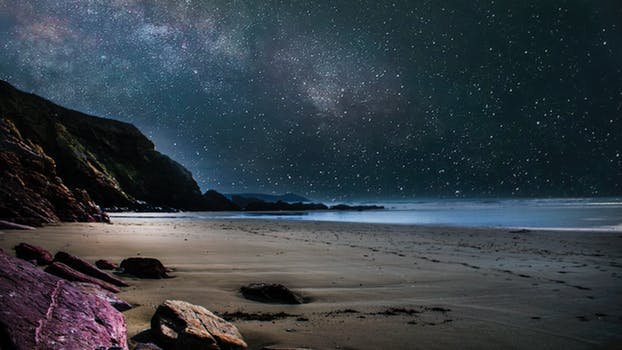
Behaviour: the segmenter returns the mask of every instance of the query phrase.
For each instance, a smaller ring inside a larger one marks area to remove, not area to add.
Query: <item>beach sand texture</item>
[[[130,338],[149,328],[149,321],[159,303],[167,299],[178,299],[201,305],[219,314],[241,312],[251,315],[233,320],[253,350],[275,345],[330,349],[565,349],[622,348],[622,232],[537,231],[512,233],[505,229],[483,229],[317,222],[297,222],[258,220],[215,220],[114,218],[114,224],[68,224],[52,225],[32,231],[0,231],[0,248],[10,252],[19,241],[39,245],[53,252],[63,250],[92,261],[102,258],[117,262],[129,256],[155,257],[174,270],[175,278],[160,280],[125,279],[132,285],[118,295],[138,307],[125,312]],[[265,304],[244,299],[238,292],[240,287],[253,282],[281,283],[311,299],[310,303],[299,305]],[[265,321],[244,319],[259,313],[282,313],[282,318]]]

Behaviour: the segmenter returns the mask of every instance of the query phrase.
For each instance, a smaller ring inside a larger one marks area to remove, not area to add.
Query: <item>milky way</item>
[[[201,187],[227,192],[298,192],[317,199],[408,198],[415,196],[591,196],[622,194],[622,33],[622,4],[618,1],[357,1],[220,1],[72,0],[62,1],[0,0],[0,79],[80,111],[134,123],[154,141],[157,148],[190,169]]]

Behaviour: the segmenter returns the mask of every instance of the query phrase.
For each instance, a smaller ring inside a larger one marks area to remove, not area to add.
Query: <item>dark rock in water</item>
[[[177,208],[187,210],[207,210],[217,206],[205,199],[191,173],[178,163],[155,150],[154,144],[133,125],[119,121],[91,116],[59,106],[40,97],[22,92],[5,82],[0,81],[0,115],[10,123],[14,134],[23,136],[22,144],[2,142],[7,153],[0,153],[0,168],[4,174],[0,182],[0,189],[17,189],[17,195],[7,208],[11,210],[8,214],[21,218],[32,217],[40,222],[69,221],[76,216],[73,206],[65,210],[71,201],[69,188],[79,188],[85,190],[95,202],[104,207],[140,208],[145,206]],[[47,180],[51,185],[50,190],[43,186]],[[0,211],[0,218],[11,218]],[[28,207],[21,210],[20,203]]]
[[[530,233],[531,231],[527,229],[518,229],[514,230],[510,230],[509,233]]]
[[[6,114],[2,113],[4,108],[3,100],[8,97],[4,94],[2,82],[0,80],[0,112],[2,116],[0,120],[0,219],[21,224],[39,226],[43,224],[61,221],[70,221],[109,222],[108,218],[95,203],[89,200],[87,195],[81,190],[75,189],[71,191],[57,175],[57,164],[44,150],[39,143],[28,138],[28,135],[19,131],[14,120],[9,120]]]
[[[167,270],[164,266],[159,260],[153,258],[133,257],[125,259],[121,262],[120,267],[124,272],[140,278],[157,279],[166,278],[170,277],[167,274]]]
[[[121,280],[99,269],[95,266],[88,262],[78,257],[65,252],[58,252],[54,257],[54,261],[60,262],[82,273],[101,280],[112,284],[116,286],[123,287],[129,286],[128,284]]]
[[[103,270],[113,270],[118,268],[118,266],[116,264],[109,261],[108,260],[100,259],[95,262],[95,266],[100,269]]]
[[[293,292],[286,287],[280,284],[253,283],[246,286],[241,287],[240,291],[245,298],[251,300],[267,303],[296,304],[301,304],[305,302],[304,298],[296,293]]]
[[[239,331],[234,325],[219,317],[203,307],[178,300],[168,300],[159,306],[151,320],[151,332],[158,342],[167,349],[210,349],[215,350],[246,349],[247,345],[243,339]]]
[[[47,265],[51,264],[53,259],[51,253],[43,248],[25,243],[22,242],[15,247],[16,255],[18,258],[23,259],[29,261],[35,260],[38,265]]]
[[[64,264],[59,262],[54,262],[46,268],[45,271],[56,276],[63,278],[70,281],[81,282],[85,282],[95,284],[99,286],[112,292],[117,293],[121,290],[109,283],[87,275],[75,270]]]
[[[82,282],[75,282],[76,286],[81,290],[87,293],[91,294],[108,303],[121,312],[131,309],[132,305],[121,299],[114,294],[106,290],[95,284]]]
[[[26,262],[12,257],[0,250],[0,295],[2,300],[0,310],[0,348],[21,350],[42,349],[60,349],[75,350],[109,348],[127,349],[126,328],[123,315],[107,303],[88,293],[83,292],[72,283],[46,273]]]
[[[0,230],[34,230],[35,228],[31,226],[19,224],[13,222],[2,220],[0,220]]]

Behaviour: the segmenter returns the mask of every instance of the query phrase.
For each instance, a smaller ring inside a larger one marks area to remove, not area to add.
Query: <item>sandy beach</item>
[[[234,321],[253,350],[272,345],[304,347],[316,349],[582,349],[622,347],[622,232],[544,231],[510,232],[506,229],[481,229],[394,225],[228,219],[217,220],[113,218],[113,224],[54,224],[32,231],[0,231],[0,248],[10,252],[19,241],[37,244],[53,252],[63,250],[93,261],[102,258],[118,262],[129,256],[155,257],[174,269],[175,278],[162,280],[125,279],[132,284],[118,295],[138,307],[125,312],[130,338],[147,329],[156,306],[166,299],[178,299],[201,305]],[[310,303],[295,306],[266,304],[246,300],[238,293],[239,287],[254,282],[281,283],[311,299]],[[251,320],[259,313],[281,314],[266,320]]]

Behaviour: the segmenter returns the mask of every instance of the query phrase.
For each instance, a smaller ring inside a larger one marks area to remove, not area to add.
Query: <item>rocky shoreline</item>
[[[123,313],[133,306],[114,295],[122,288],[130,286],[127,282],[102,270],[79,257],[63,252],[57,252],[52,260],[52,254],[43,248],[20,242],[15,248],[17,259],[0,249],[0,297],[3,306],[0,312],[0,343],[3,349],[73,349],[128,350],[127,331]],[[133,342],[133,349],[246,349],[247,345],[234,325],[201,306],[178,300],[166,300],[157,309],[151,321],[152,327],[145,332],[154,343]],[[158,278],[167,277],[165,268],[157,259],[129,258],[122,261],[115,273],[122,275],[130,275],[136,278]],[[37,266],[46,266],[44,270]]]
[[[126,322],[122,312],[132,309],[132,305],[116,296],[122,288],[131,287],[124,277],[151,279],[173,278],[167,274],[173,271],[154,258],[136,257],[125,258],[119,265],[102,259],[93,264],[77,256],[61,251],[53,255],[44,248],[22,242],[15,246],[16,258],[0,249],[0,298],[3,306],[0,312],[0,343],[3,349],[77,349],[118,350],[135,349],[202,349],[225,350],[246,349],[248,346],[236,326],[227,321],[242,318],[266,321],[282,316],[263,314],[259,317],[248,314],[226,313],[220,316],[201,306],[178,300],[166,300],[158,306],[151,320],[151,328],[143,331],[139,337],[128,343]],[[240,294],[246,299],[262,303],[279,304],[303,304],[310,300],[280,284],[253,283],[240,287]],[[113,275],[104,270],[115,270]]]

